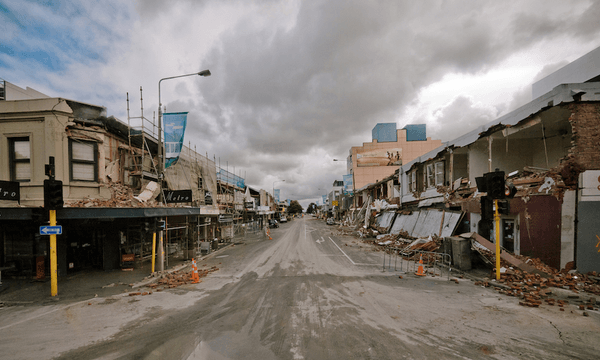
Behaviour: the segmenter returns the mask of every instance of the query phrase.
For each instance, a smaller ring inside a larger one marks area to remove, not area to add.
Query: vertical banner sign
[[[176,163],[179,157],[183,144],[184,135],[187,121],[187,116],[188,112],[180,112],[176,113],[164,113],[163,115],[165,146],[165,169]]]
[[[327,203],[327,195],[322,195],[323,206],[324,205],[328,204]]]
[[[276,204],[278,204],[280,200],[279,201],[280,193],[280,189],[274,189],[274,196]]]
[[[352,195],[353,191],[353,175],[351,174],[346,174],[348,175],[343,175],[344,189],[344,193],[347,194]]]

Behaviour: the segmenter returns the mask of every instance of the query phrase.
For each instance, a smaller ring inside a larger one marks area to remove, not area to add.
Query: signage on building
[[[164,191],[165,202],[168,203],[176,203],[191,202],[192,200],[192,190],[168,190]]]
[[[233,222],[233,215],[229,214],[220,214],[218,218],[219,223],[222,223]]]
[[[0,181],[0,200],[9,200],[20,201],[20,191],[19,182],[13,181]]]
[[[351,195],[353,194],[353,175],[351,174],[346,174],[348,175],[343,175],[344,189],[344,194]]]
[[[398,166],[402,165],[402,148],[391,148],[389,149],[381,149],[362,151],[357,154],[357,166],[360,167],[387,166]]]
[[[200,209],[200,215],[218,215],[219,213],[219,209],[215,207],[209,206],[202,206]]]
[[[250,201],[251,202],[245,202],[245,209],[250,210],[252,210],[254,207],[254,202]]]
[[[339,201],[336,200],[332,201],[332,206],[338,206],[338,202]]]

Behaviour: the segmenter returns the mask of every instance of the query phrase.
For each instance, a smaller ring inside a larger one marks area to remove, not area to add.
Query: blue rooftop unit
[[[406,133],[407,141],[425,141],[427,140],[426,131],[426,124],[410,124],[412,125],[407,125],[402,129],[406,129]]]
[[[380,143],[383,142],[397,142],[398,140],[397,138],[396,123],[379,123],[372,129],[372,139]]]

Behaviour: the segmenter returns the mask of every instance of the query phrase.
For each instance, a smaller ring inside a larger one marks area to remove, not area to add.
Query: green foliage
[[[299,214],[303,212],[303,208],[302,207],[297,200],[292,200],[289,207],[288,208],[288,213],[291,214]]]

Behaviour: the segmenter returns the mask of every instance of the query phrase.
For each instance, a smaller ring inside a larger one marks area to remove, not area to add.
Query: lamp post
[[[163,150],[162,135],[162,114],[161,91],[161,81],[166,80],[184,77],[193,76],[195,75],[207,77],[211,75],[211,72],[208,70],[204,70],[199,72],[195,73],[181,75],[170,77],[163,78],[159,80],[158,85],[158,97],[159,101],[158,116],[158,146],[159,168],[158,166],[159,173],[158,173],[160,188],[162,194],[162,183],[164,167],[164,160],[163,156],[164,152]]]
[[[211,75],[210,70],[204,70],[199,72],[163,78],[158,81],[158,98],[159,102],[158,113],[158,156],[159,160],[158,169],[158,180],[160,192],[158,197],[163,198],[162,193],[163,195],[162,189],[164,174],[164,153],[162,137],[163,136],[162,129],[162,113],[161,90],[161,82],[165,80],[197,75],[206,77]],[[164,257],[163,232],[162,228],[159,232],[158,257],[158,271],[164,271]],[[166,227],[166,220],[165,222],[165,229]],[[154,260],[154,253],[152,257]]]

